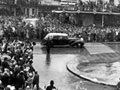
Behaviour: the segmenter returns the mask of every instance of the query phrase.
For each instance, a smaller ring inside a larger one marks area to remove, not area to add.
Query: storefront
[[[58,11],[54,10],[51,12],[56,13],[60,15],[64,15],[62,16],[66,17],[65,14],[66,12],[68,16],[66,16],[70,18],[71,14],[74,14],[74,22],[75,20],[76,24],[81,25],[82,23],[82,26],[87,26],[95,24],[93,25],[97,26],[101,26],[104,27],[105,26],[116,25],[116,26],[120,25],[120,18],[119,20],[120,16],[120,13],[116,13],[106,12],[94,12],[80,11]]]

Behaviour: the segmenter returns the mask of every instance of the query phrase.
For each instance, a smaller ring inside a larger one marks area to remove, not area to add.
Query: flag
[[[14,4],[17,4],[17,0],[14,0]]]

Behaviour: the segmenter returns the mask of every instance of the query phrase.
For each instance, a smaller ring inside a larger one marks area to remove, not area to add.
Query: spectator
[[[23,71],[22,71],[19,73],[18,74],[16,78],[16,89],[18,90],[20,88],[24,88],[25,86],[24,87],[25,83],[25,79]]]
[[[34,77],[33,73],[28,73],[28,77],[26,82],[26,86],[30,86],[30,88],[33,88],[33,75]]]
[[[0,90],[4,90],[4,87],[1,80],[0,81]]]
[[[37,90],[39,90],[39,75],[37,71],[35,71],[35,75],[33,79],[33,88],[36,84]]]
[[[3,86],[6,87],[8,84],[9,86],[10,80],[10,75],[7,68],[5,68],[2,78],[1,78]]]
[[[50,82],[50,86],[47,86],[46,90],[52,90],[57,88],[54,86],[54,81],[52,79]]]
[[[116,84],[116,89],[119,90],[120,88],[120,81]],[[120,78],[118,79],[120,80]]]

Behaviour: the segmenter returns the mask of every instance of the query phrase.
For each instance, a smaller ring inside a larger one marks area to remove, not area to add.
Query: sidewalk
[[[115,56],[114,60],[112,57],[112,59],[107,61],[108,62],[104,62],[104,60],[99,62],[97,61],[99,60],[92,60],[94,61],[88,60],[73,60],[68,62],[66,66],[68,70],[72,73],[77,76],[85,79],[92,82],[104,85],[115,86],[116,86],[117,82],[118,83],[120,76],[120,64],[119,60],[120,60],[118,56],[117,60]],[[91,57],[92,59],[92,56]],[[98,62],[95,62],[96,61]]]

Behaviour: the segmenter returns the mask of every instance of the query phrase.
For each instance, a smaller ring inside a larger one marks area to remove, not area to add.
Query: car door
[[[65,45],[69,44],[67,36],[61,36],[59,40],[60,45]]]
[[[59,36],[53,36],[52,43],[53,41],[53,45],[59,45],[60,44],[59,40]]]
[[[54,45],[66,45],[67,44],[65,36],[54,36],[53,41]]]

